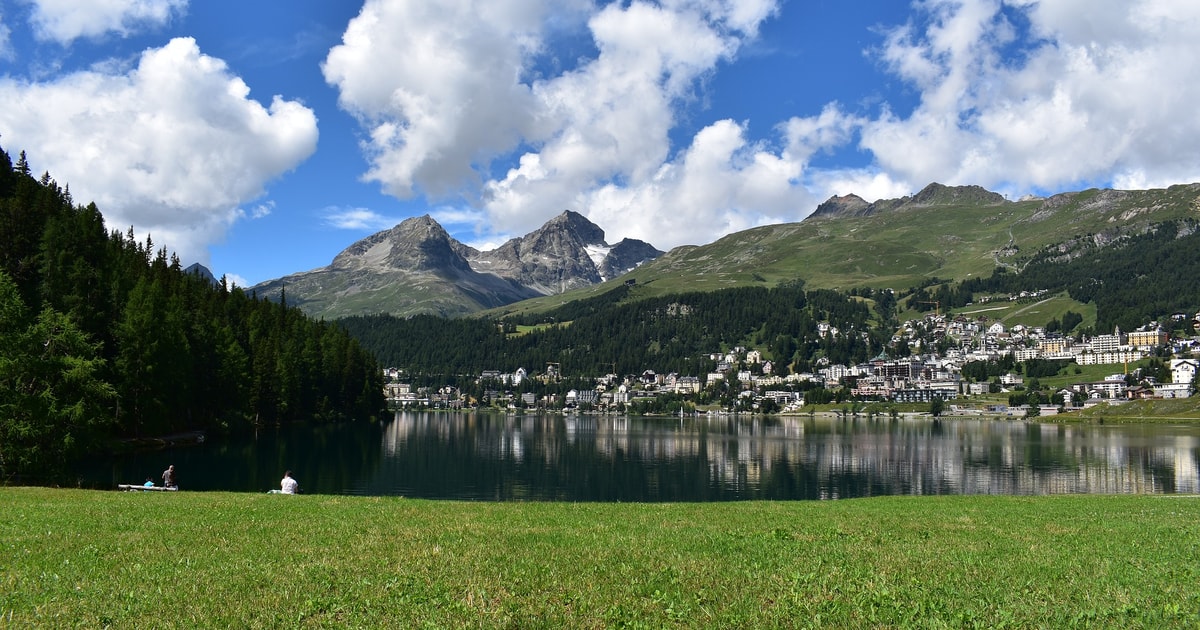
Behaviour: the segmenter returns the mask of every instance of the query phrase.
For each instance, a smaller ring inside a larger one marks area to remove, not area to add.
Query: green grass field
[[[1200,498],[1191,496],[891,497],[823,502],[667,504],[463,503],[384,498],[206,493],[126,493],[6,487],[0,490],[0,627],[546,627],[722,627],[1036,627],[1195,628],[1200,617]]]

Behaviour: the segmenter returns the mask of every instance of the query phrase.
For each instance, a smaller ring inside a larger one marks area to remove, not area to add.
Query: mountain
[[[256,293],[285,301],[315,316],[331,318],[368,313],[462,315],[539,296],[552,295],[602,282],[663,254],[645,242],[627,239],[613,245],[606,244],[604,231],[577,212],[566,211],[530,234],[512,239],[492,251],[479,251],[454,239],[429,215],[407,219],[394,227],[358,241],[338,254],[328,266],[251,286]]]
[[[1200,183],[1148,190],[1092,189],[1013,201],[978,186],[948,186],[932,183],[914,195],[870,202],[851,194],[829,198],[802,221],[763,226],[731,234],[706,245],[677,247],[664,255],[646,243],[627,240],[609,247],[601,229],[577,213],[566,211],[534,232],[483,253],[451,239],[429,216],[411,220],[352,245],[329,267],[294,275],[253,288],[274,295],[286,286],[287,300],[312,314],[329,318],[369,313],[462,315],[481,311],[490,316],[547,310],[572,300],[597,296],[632,279],[636,285],[622,300],[690,291],[704,291],[743,286],[768,286],[801,281],[808,287],[848,290],[861,287],[905,289],[937,279],[959,280],[990,275],[995,268],[1021,269],[1034,254],[1052,248],[1068,258],[1089,247],[1102,247],[1151,229],[1156,223],[1196,219],[1200,210]]]
[[[641,241],[626,238],[614,246],[607,245],[603,230],[578,213],[567,210],[528,235],[512,239],[495,249],[487,252],[474,252],[470,259],[471,267],[477,271],[493,273],[516,281],[545,295],[556,295],[572,289],[589,286],[618,276],[664,253]]]
[[[990,275],[997,266],[1017,271],[1036,253],[1046,250],[1061,251],[1065,260],[1086,249],[1105,246],[1152,229],[1155,224],[1200,218],[1200,184],[1186,184],[1151,190],[1088,190],[1064,193],[1045,198],[1029,197],[1014,201],[977,186],[946,186],[932,183],[915,195],[869,203],[856,195],[832,196],[803,221],[763,226],[731,234],[706,245],[678,247],[629,273],[624,280],[634,280],[637,286],[621,299],[627,301],[686,291],[706,291],[745,286],[768,286],[801,281],[808,287],[848,290],[861,287],[907,289],[934,279],[957,280]],[[571,300],[591,298],[611,290],[615,283],[603,283],[547,299],[537,298],[487,311],[491,316],[544,311]]]
[[[199,277],[214,285],[218,285],[218,281],[209,269],[201,263],[193,263],[183,270],[185,274],[191,274]]]
[[[895,199],[879,200],[871,204],[854,194],[833,197],[818,206],[810,216],[811,219],[830,217],[839,218],[870,216],[880,212],[892,212],[923,208],[954,205],[995,206],[1006,203],[1006,199],[998,193],[989,191],[979,186],[947,186],[937,183],[931,183],[915,195]]]

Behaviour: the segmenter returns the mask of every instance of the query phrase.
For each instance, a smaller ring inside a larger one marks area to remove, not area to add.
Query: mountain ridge
[[[330,318],[369,313],[462,315],[539,296],[552,295],[598,283],[663,254],[648,243],[630,239],[609,246],[602,229],[575,211],[566,210],[527,235],[510,239],[495,250],[479,251],[456,240],[430,215],[408,218],[393,227],[360,239],[336,255],[330,265],[254,285],[249,290],[272,299],[286,293],[288,301],[311,315]]]
[[[708,244],[677,247],[623,277],[636,287],[621,299],[631,301],[664,294],[716,290],[740,286],[771,286],[800,281],[809,287],[842,290],[866,287],[904,289],[920,285],[933,279],[958,280],[990,274],[998,266],[1018,271],[1031,254],[1051,247],[1067,258],[1088,247],[1104,247],[1164,222],[1200,220],[1200,182],[1147,190],[1090,189],[1011,201],[979,187],[927,187],[918,195],[869,203],[855,195],[833,196],[802,221],[761,226],[727,235]],[[549,310],[567,301],[593,298],[617,286],[609,282],[556,296],[554,300],[537,298],[481,312],[479,316],[494,317]]]
[[[1200,184],[1182,184],[1163,189],[1132,191],[1093,189],[1011,200],[978,186],[947,186],[933,182],[914,195],[869,202],[852,194],[831,197],[802,220],[757,227],[730,234],[704,245],[684,245],[664,253],[641,241],[626,240],[610,247],[604,240],[604,231],[576,212],[566,210],[526,236],[514,238],[494,250],[482,253],[453,239],[429,216],[408,219],[394,228],[358,241],[335,259],[354,268],[339,278],[320,269],[289,276],[253,288],[268,295],[286,286],[289,303],[323,317],[377,313],[502,316],[507,313],[538,310],[604,292],[617,281],[637,284],[629,298],[674,291],[700,290],[801,281],[815,288],[912,287],[933,278],[958,279],[989,274],[995,267],[1019,268],[1026,256],[1044,247],[1102,246],[1146,229],[1155,222],[1200,217]],[[350,259],[373,255],[378,260],[399,260],[398,255],[374,249],[389,241],[387,235],[415,221],[424,226],[425,240],[400,244],[426,257],[405,259],[408,265],[382,270]]]

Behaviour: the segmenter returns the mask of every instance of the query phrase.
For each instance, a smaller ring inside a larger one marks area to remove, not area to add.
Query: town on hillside
[[[1039,327],[1011,326],[981,317],[935,313],[906,322],[892,341],[913,350],[907,357],[890,357],[884,354],[857,365],[832,364],[822,359],[814,372],[789,373],[767,360],[759,349],[740,347],[710,354],[716,370],[705,374],[659,374],[649,369],[630,375],[587,375],[592,387],[575,387],[564,392],[546,385],[563,381],[558,364],[552,363],[533,375],[520,366],[511,371],[487,370],[477,376],[473,394],[452,386],[412,387],[403,368],[385,368],[385,395],[394,408],[453,409],[488,407],[599,412],[695,413],[702,407],[710,413],[803,413],[805,405],[879,401],[928,405],[934,415],[1046,416],[1073,410],[1140,399],[1186,398],[1194,394],[1200,341],[1190,337],[1172,337],[1164,327],[1153,323],[1134,331],[1073,337]],[[1039,377],[1052,376],[1073,365],[1077,375],[1083,366],[1112,366],[1112,371],[1099,379],[1083,379],[1047,392],[1038,385]],[[1172,321],[1200,331],[1200,315],[1174,314]],[[821,325],[821,333],[835,338],[843,333],[827,323]],[[950,340],[949,348],[939,353],[929,340]],[[1150,358],[1157,369],[1129,367]],[[994,402],[1008,394],[1007,403]]]

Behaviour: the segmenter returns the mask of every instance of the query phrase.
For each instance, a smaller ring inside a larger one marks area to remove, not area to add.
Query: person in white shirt
[[[282,480],[281,481],[281,493],[286,494],[298,494],[299,484],[291,475],[291,470],[286,471]]]

